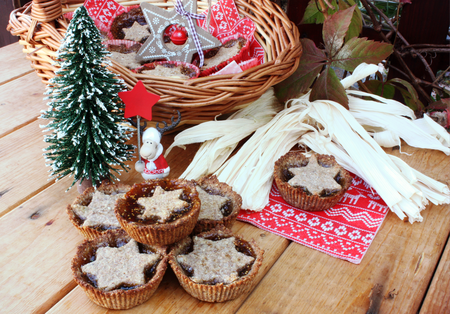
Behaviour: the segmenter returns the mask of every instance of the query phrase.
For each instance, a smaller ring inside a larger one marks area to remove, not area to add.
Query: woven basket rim
[[[110,70],[120,75],[131,90],[139,79],[143,82],[149,92],[160,95],[161,99],[153,109],[155,120],[165,120],[174,114],[176,109],[181,110],[183,119],[179,126],[188,123],[198,123],[214,119],[216,115],[229,113],[257,99],[270,87],[289,77],[298,67],[302,50],[297,26],[289,20],[279,6],[269,0],[234,0],[241,16],[248,16],[256,25],[255,38],[264,49],[266,62],[237,74],[232,74],[203,77],[187,80],[152,76],[145,74],[137,74],[113,61]],[[46,85],[58,68],[53,61],[56,56],[56,52],[67,28],[69,22],[62,16],[49,22],[40,22],[35,20],[32,12],[34,3],[30,2],[22,7],[11,12],[9,24],[7,29],[13,34],[21,37],[20,43],[24,46],[24,51],[38,74]],[[64,4],[63,11],[75,10],[76,6]],[[172,6],[162,0],[158,2],[161,6]],[[74,2],[80,0],[62,0],[66,2]],[[125,6],[124,0],[116,0]],[[58,0],[49,0],[53,3]],[[153,4],[157,2],[148,1]],[[40,0],[41,4],[45,1]]]

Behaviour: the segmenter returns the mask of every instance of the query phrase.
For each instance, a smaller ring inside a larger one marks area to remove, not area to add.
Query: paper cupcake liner
[[[289,204],[297,208],[308,211],[317,211],[329,209],[339,202],[339,201],[351,185],[352,183],[352,177],[345,169],[341,168],[340,173],[342,189],[334,195],[323,197],[316,195],[309,195],[300,188],[296,188],[291,186],[283,179],[284,175],[283,173],[287,168],[305,166],[308,162],[308,158],[299,152],[290,152],[283,156],[275,163],[274,172],[274,178],[282,198]],[[319,163],[327,165],[333,165],[337,164],[333,156],[327,155],[322,155],[316,154]]]
[[[253,67],[259,65],[259,62],[257,58],[251,58],[251,59],[244,61],[243,61],[238,64],[240,68],[244,71]]]
[[[223,225],[227,228],[231,228],[236,221],[238,215],[240,211],[242,204],[242,199],[240,195],[233,191],[231,187],[227,184],[219,181],[215,175],[200,178],[196,183],[202,188],[210,191],[214,194],[220,195],[229,198],[231,202],[232,206],[231,213],[227,216],[220,220],[202,219],[197,221],[193,233],[195,234],[203,232],[208,231],[214,228],[218,225]]]
[[[100,231],[94,228],[82,226],[83,222],[74,212],[72,206],[75,205],[89,205],[95,192],[95,188],[91,187],[85,190],[71,205],[68,205],[66,210],[70,220],[72,223],[82,235],[86,239],[91,240],[106,233],[108,230]],[[119,183],[120,184],[109,184],[103,183],[98,189],[98,191],[108,194],[115,192],[123,193],[128,191],[131,187],[131,186]],[[118,228],[109,230],[113,230],[121,229],[119,226]]]
[[[264,251],[258,247],[253,240],[249,241],[244,240],[242,236],[232,234],[231,230],[227,229],[222,226],[217,226],[216,228],[198,235],[200,237],[207,238],[217,236],[224,238],[233,236],[237,239],[250,245],[256,257],[251,269],[248,274],[229,284],[221,284],[210,285],[195,283],[190,279],[177,261],[176,257],[184,252],[187,247],[191,245],[192,238],[186,238],[176,244],[171,250],[169,254],[169,262],[181,286],[192,296],[202,301],[211,302],[223,302],[234,299],[252,290],[257,283],[256,276],[262,264]]]
[[[200,210],[200,203],[197,192],[193,183],[189,181],[181,179],[156,179],[145,181],[139,184],[135,184],[130,191],[126,193],[125,197],[116,203],[115,212],[118,219],[123,229],[134,239],[139,242],[152,245],[167,245],[172,244],[188,236],[193,230],[196,224]],[[124,218],[127,214],[127,209],[135,203],[136,195],[141,195],[143,190],[152,191],[157,185],[163,188],[178,189],[183,189],[185,195],[187,195],[192,207],[189,212],[174,221],[165,223],[153,224],[147,224],[136,222],[132,222]]]
[[[95,303],[100,306],[111,309],[118,309],[122,310],[131,308],[146,302],[156,291],[163,277],[167,267],[167,260],[166,247],[151,247],[152,250],[160,254],[162,258],[158,263],[155,273],[151,279],[145,284],[132,289],[126,290],[119,289],[110,291],[104,291],[96,288],[84,279],[81,266],[90,262],[91,258],[99,247],[106,246],[114,247],[118,241],[130,241],[132,237],[129,237],[123,229],[118,231],[109,231],[100,237],[93,240],[85,240],[78,248],[77,253],[72,262],[71,268],[73,273],[74,280],[84,291],[88,297]]]
[[[200,69],[200,77],[208,76],[220,70],[226,66],[228,64],[233,61],[236,61],[238,64],[243,61],[248,59],[249,57],[249,52],[250,42],[247,38],[244,46],[243,46],[237,54],[227,60],[220,63],[219,65],[203,70]],[[238,33],[225,38],[219,40],[223,43],[224,43],[230,40],[237,39],[240,37],[246,38],[242,35]],[[208,59],[205,59],[205,63],[206,61]],[[199,61],[195,61],[193,63],[197,62]]]
[[[102,44],[108,48],[110,46],[116,46],[125,45],[127,49],[128,48],[132,47],[133,45],[137,45],[142,46],[142,44],[138,42],[129,40],[119,39],[111,39],[109,40],[103,41]]]
[[[179,61],[156,61],[151,63],[147,63],[131,71],[135,73],[140,73],[144,70],[148,70],[153,69],[158,65],[172,64],[176,66],[183,66],[190,69],[194,71],[195,75],[194,76],[189,78],[190,79],[194,79],[198,77],[200,73],[200,71],[198,67],[192,64]]]

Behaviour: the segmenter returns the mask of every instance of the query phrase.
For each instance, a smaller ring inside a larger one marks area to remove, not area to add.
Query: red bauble
[[[185,44],[186,40],[187,40],[187,36],[186,32],[180,29],[178,29],[174,31],[170,37],[171,41],[176,45],[181,45]]]

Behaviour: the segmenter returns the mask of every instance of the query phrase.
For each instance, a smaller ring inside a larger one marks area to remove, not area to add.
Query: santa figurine
[[[161,143],[161,139],[164,132],[174,129],[181,120],[181,116],[178,110],[178,119],[174,124],[172,116],[172,122],[169,126],[163,121],[165,128],[160,128],[158,123],[155,128],[151,127],[144,131],[142,137],[142,146],[139,153],[141,158],[135,163],[135,170],[141,173],[145,180],[163,178],[169,176],[170,168],[163,155],[163,147]]]

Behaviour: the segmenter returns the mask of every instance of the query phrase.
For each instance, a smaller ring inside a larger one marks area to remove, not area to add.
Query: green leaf
[[[327,66],[326,70],[322,72],[313,87],[310,96],[310,101],[319,100],[331,100],[339,103],[347,109],[349,109],[348,104],[348,99],[344,88],[339,79],[334,71],[331,67]]]
[[[325,46],[327,52],[329,57],[332,57],[340,50],[344,43],[344,39],[346,35],[354,12],[355,6],[348,8],[348,9],[336,12],[324,21],[323,30],[323,38]]]
[[[395,92],[395,87],[391,85],[385,84],[384,82],[377,80],[366,80],[363,84],[374,94],[381,96],[388,99],[393,99]]]
[[[361,63],[377,64],[388,57],[392,53],[393,45],[389,44],[367,40],[367,38],[357,38],[355,37],[351,39],[341,48],[332,61],[332,66],[339,67],[351,72]]]
[[[316,4],[316,0],[310,0],[304,14],[302,19],[301,24],[321,24],[325,21],[324,16],[322,12],[318,9],[319,4]],[[337,5],[336,0],[331,1],[331,3],[334,6],[335,10],[333,10],[329,8],[328,10],[328,14],[330,15],[337,11],[338,6]]]
[[[281,101],[285,101],[299,96],[309,89],[324,65],[326,60],[326,56],[324,52],[316,47],[313,41],[309,39],[301,39],[301,43],[303,48],[303,52],[301,57],[299,66],[295,72],[287,79],[275,86],[276,97]]]
[[[408,82],[402,79],[398,78],[393,78],[395,79],[392,79],[387,82],[398,89],[402,95],[407,106],[414,110],[422,110],[424,109],[424,105],[422,103],[419,99],[418,95],[414,87]],[[397,85],[394,84],[399,84],[405,87],[406,89],[401,88]]]
[[[350,25],[348,29],[347,34],[345,38],[345,43],[349,40],[354,37],[358,37],[362,30],[363,23],[362,22],[362,15],[360,10],[356,4],[354,0],[344,0],[346,1],[341,1],[339,2],[339,6],[340,10],[344,10],[347,9],[352,6],[355,5],[355,9],[353,13]]]

